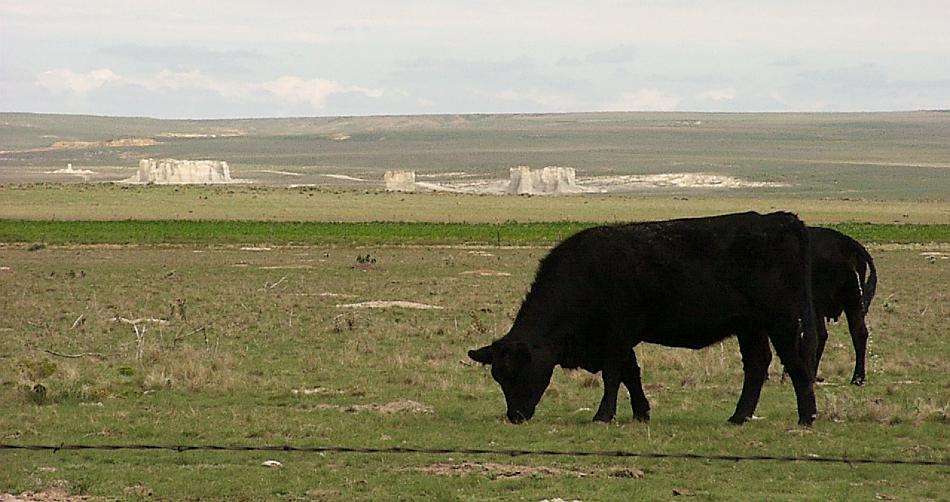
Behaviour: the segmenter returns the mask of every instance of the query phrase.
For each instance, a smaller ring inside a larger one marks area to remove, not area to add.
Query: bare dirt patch
[[[648,190],[652,191],[667,189],[697,189],[718,190],[727,189],[788,187],[785,183],[748,180],[722,174],[702,172],[686,173],[637,174],[629,175],[576,177],[576,184],[570,192],[583,193],[621,193]],[[510,180],[486,179],[476,179],[460,180],[451,178],[432,182],[415,182],[416,187],[430,190],[456,193],[489,194],[501,195],[509,192]]]
[[[59,174],[76,175],[81,176],[85,178],[89,175],[97,174],[96,172],[91,170],[85,169],[73,169],[72,164],[68,164],[66,168],[59,169],[51,171],[46,171],[45,174]]]
[[[259,173],[274,174],[284,176],[290,176],[299,177],[304,175],[296,172],[276,170],[266,169],[258,169],[256,170],[248,170],[243,172],[252,173]]]
[[[170,138],[199,139],[210,138],[210,139],[219,138],[239,137],[246,135],[246,132],[238,129],[221,129],[223,130],[212,132],[195,132],[191,133],[175,132],[163,132],[156,135],[157,137]]]
[[[337,304],[336,307],[341,308],[367,308],[371,309],[392,308],[397,308],[416,309],[427,310],[436,309],[440,310],[444,308],[440,306],[408,301],[370,301],[346,304]]]
[[[609,192],[643,188],[651,189],[666,188],[697,188],[720,189],[769,187],[785,187],[789,185],[783,183],[751,181],[730,176],[713,173],[699,172],[695,173],[669,173],[645,175],[602,176],[579,179],[578,184],[589,191]]]
[[[507,272],[491,270],[482,269],[480,270],[473,270],[460,272],[461,275],[491,276],[495,276],[502,277],[511,276],[511,274]]]
[[[323,174],[321,175],[330,178],[348,181],[354,181],[363,182],[370,181],[364,179],[342,174]]]
[[[317,409],[334,409],[349,413],[370,412],[382,414],[386,415],[399,413],[416,414],[430,414],[434,413],[434,409],[430,406],[411,400],[398,400],[383,404],[372,403],[363,405],[341,405],[321,404],[316,406]]]
[[[9,493],[0,494],[0,502],[70,502],[85,501],[102,500],[102,499],[86,496],[69,495],[66,491],[60,488],[51,488],[46,490],[37,492],[31,491],[24,492],[20,494],[7,494]]]
[[[150,138],[123,138],[101,141],[57,141],[46,147],[42,147],[16,150],[8,150],[0,151],[0,153],[34,153],[64,150],[72,150],[98,148],[118,148],[139,147],[154,146],[162,144],[162,143]]]
[[[102,141],[58,141],[52,144],[50,148],[57,149],[76,149],[106,147],[135,147],[154,146],[162,143],[150,138],[122,138]]]
[[[455,476],[478,475],[493,479],[516,479],[528,477],[576,477],[641,478],[645,475],[641,470],[631,467],[615,467],[586,471],[564,469],[545,466],[534,466],[513,464],[472,462],[448,463],[442,462],[418,468],[421,472],[433,475],[444,476]]]
[[[528,477],[561,477],[565,476],[576,477],[585,477],[589,474],[584,472],[541,466],[533,466],[510,464],[461,462],[463,463],[438,463],[418,468],[419,471],[432,475],[449,476],[479,475],[494,479],[514,479]]]
[[[335,389],[331,389],[323,387],[314,387],[310,388],[292,389],[291,393],[295,395],[341,395],[345,392]]]

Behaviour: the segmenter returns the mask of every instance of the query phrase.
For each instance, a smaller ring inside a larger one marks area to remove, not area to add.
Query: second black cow
[[[847,319],[855,354],[855,363],[851,383],[855,385],[863,385],[866,381],[865,361],[868,341],[868,330],[864,320],[876,290],[877,274],[873,259],[861,244],[850,237],[832,229],[809,226],[808,231],[812,252],[813,294],[818,340],[816,363],[820,362],[828,336],[825,319],[838,319],[843,312]]]
[[[698,349],[735,334],[739,342],[745,374],[742,393],[730,422],[742,423],[752,418],[770,361],[769,339],[792,379],[796,394],[799,423],[809,426],[815,419],[814,371],[817,340],[812,303],[810,250],[805,225],[791,213],[747,213],[591,228],[575,234],[556,246],[541,262],[536,277],[508,334],[489,345],[468,353],[473,360],[490,365],[493,378],[501,385],[507,404],[507,418],[515,424],[531,418],[549,383],[555,366],[603,372],[604,394],[593,420],[610,421],[615,416],[619,386],[622,382],[630,392],[634,418],[648,421],[650,407],[642,388],[634,347],[641,342]]]

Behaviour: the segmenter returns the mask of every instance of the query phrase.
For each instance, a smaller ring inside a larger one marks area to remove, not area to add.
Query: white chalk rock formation
[[[234,182],[231,177],[229,167],[226,161],[205,160],[141,159],[139,165],[139,169],[134,177],[128,181],[133,182],[163,184],[197,184],[230,183]]]
[[[416,176],[414,171],[404,170],[390,170],[385,172],[384,179],[387,191],[412,192],[415,190],[415,180]]]
[[[51,171],[46,172],[49,174],[66,174],[79,175],[84,177],[87,175],[96,174],[95,172],[87,169],[74,169],[71,163],[68,163],[66,168],[59,169]]]
[[[576,193],[584,190],[576,184],[575,168],[550,166],[538,170],[532,170],[526,166],[519,166],[510,169],[510,178],[507,193],[512,194],[543,194]]]

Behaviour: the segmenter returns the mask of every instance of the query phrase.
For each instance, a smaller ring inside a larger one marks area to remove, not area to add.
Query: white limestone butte
[[[509,183],[507,193],[512,194],[547,194],[574,193],[583,192],[582,188],[577,185],[575,172],[575,168],[550,166],[537,170],[533,170],[526,166],[519,166],[510,169]]]
[[[412,192],[415,191],[416,177],[414,171],[406,170],[389,170],[384,173],[384,180],[387,191]]]
[[[175,184],[201,184],[232,183],[236,181],[231,178],[227,161],[206,160],[143,159],[139,163],[139,167],[135,176],[126,181],[136,183]]]

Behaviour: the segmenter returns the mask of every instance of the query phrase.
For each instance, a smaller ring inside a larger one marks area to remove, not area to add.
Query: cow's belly
[[[658,323],[653,325],[643,333],[642,341],[670,347],[677,347],[695,349],[700,349],[720,341],[730,336],[735,335],[741,324],[741,318],[730,318],[721,322],[709,323],[678,322]]]

